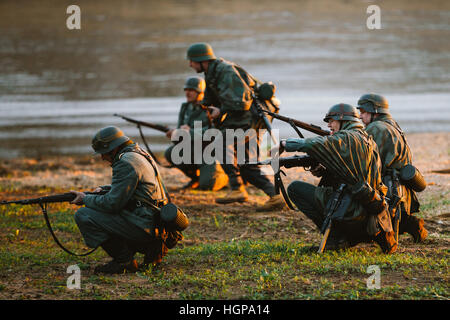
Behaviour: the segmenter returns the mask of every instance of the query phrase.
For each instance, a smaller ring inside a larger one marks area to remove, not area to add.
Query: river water
[[[446,1],[302,1],[133,1],[105,0],[69,2],[44,0],[36,1],[1,0],[0,5],[0,158],[54,154],[89,153],[91,136],[100,128],[109,125],[117,125],[139,142],[137,128],[112,115],[118,113],[143,120],[175,126],[180,105],[184,100],[182,87],[186,78],[195,75],[185,59],[186,50],[192,42],[210,42],[217,56],[236,62],[262,81],[273,81],[277,86],[277,95],[281,102],[281,114],[324,127],[323,116],[332,105],[341,102],[356,105],[359,96],[367,92],[377,92],[388,98],[393,116],[407,132],[450,131],[450,2]],[[81,10],[81,30],[69,30],[66,26],[68,4],[77,4]],[[377,3],[381,10],[381,30],[367,29],[367,6]],[[170,145],[162,134],[150,129],[143,129],[155,152]],[[296,135],[286,124],[274,120],[273,127],[280,130],[281,138]]]

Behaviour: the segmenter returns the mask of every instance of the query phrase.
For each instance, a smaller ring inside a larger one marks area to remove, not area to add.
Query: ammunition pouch
[[[422,191],[426,188],[427,184],[423,176],[418,169],[414,166],[410,164],[409,164],[405,166],[400,170],[400,179],[403,185],[404,184],[407,188],[411,189],[416,192],[420,192]]]
[[[368,214],[373,215],[377,215],[384,211],[387,207],[387,204],[384,198],[365,181],[361,181],[356,184],[352,187],[352,197],[361,204],[364,209]]]
[[[170,203],[165,205],[160,208],[160,215],[161,221],[166,230],[170,232],[173,231],[182,231],[186,229],[189,225],[189,221],[185,213],[178,207],[174,203]]]

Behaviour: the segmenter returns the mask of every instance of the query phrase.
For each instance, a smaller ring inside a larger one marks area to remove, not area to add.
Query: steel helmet
[[[353,106],[348,104],[342,103],[334,105],[330,108],[324,119],[325,122],[329,122],[330,119],[336,120],[353,121],[359,121],[359,115],[356,108]]]
[[[130,138],[124,135],[122,130],[114,126],[111,126],[100,129],[96,134],[92,140],[92,147],[96,154],[104,154],[110,152],[117,147],[126,142],[130,140]]]
[[[192,89],[199,93],[203,93],[204,92],[206,87],[206,83],[205,80],[199,77],[191,77],[187,79],[184,86],[184,90],[188,89]]]
[[[187,53],[187,59],[192,61],[199,62],[211,60],[216,59],[212,47],[207,43],[194,43],[188,48]]]
[[[366,112],[372,113],[389,114],[389,109],[388,111],[389,106],[387,100],[382,96],[377,94],[371,93],[367,94],[363,94],[358,101],[358,109],[361,109]]]

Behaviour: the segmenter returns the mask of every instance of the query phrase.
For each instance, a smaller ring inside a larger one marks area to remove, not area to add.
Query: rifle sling
[[[284,184],[281,177],[281,173],[286,174],[281,170],[280,170],[274,175],[275,183],[275,188],[276,194],[279,194],[280,191],[286,203],[291,210],[296,210],[295,207],[289,197],[284,186]]]
[[[172,165],[166,165],[162,164],[151,150],[146,140],[141,128],[141,124],[137,124],[137,127],[139,130],[141,138],[148,152],[154,159],[157,164],[164,167],[169,168],[175,167]]]
[[[86,256],[92,254],[98,247],[95,248],[85,253],[79,254],[75,253],[64,247],[57,237],[53,230],[48,216],[47,209],[47,203],[44,203],[40,202],[39,205],[41,207],[44,218],[48,229],[54,240],[59,247],[67,253],[76,256]]]

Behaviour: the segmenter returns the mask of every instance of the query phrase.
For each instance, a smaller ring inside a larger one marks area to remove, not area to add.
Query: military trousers
[[[315,198],[316,188],[323,188],[301,181],[294,181],[287,188],[288,195],[291,201],[296,205],[298,209],[306,215],[318,228],[320,230],[325,220],[325,209]],[[330,239],[333,238],[345,239],[352,245],[362,242],[368,242],[374,239],[368,235],[366,229],[367,219],[361,219],[363,220],[347,221],[334,224],[334,226],[331,230]]]
[[[295,181],[288,185],[287,189],[288,195],[290,199],[296,206],[300,211],[304,213],[307,217],[313,221],[316,226],[320,229],[325,219],[324,212],[324,208],[319,205],[315,200],[315,192],[317,187],[311,184],[301,181]]]
[[[118,258],[125,260],[130,259],[137,251],[141,252],[145,252],[146,248],[156,240],[143,230],[125,219],[119,214],[115,214],[107,213],[91,209],[86,207],[82,207],[75,213],[74,218],[87,246],[91,248],[102,246],[109,255],[116,259]]]
[[[226,186],[228,182],[228,178],[222,168],[217,162],[213,164],[194,164],[194,159],[193,154],[191,158],[191,163],[183,163],[176,165],[173,163],[172,156],[172,151],[175,146],[171,146],[165,151],[164,155],[167,161],[181,171],[188,177],[192,180],[199,182],[199,189],[204,190],[219,190]]]
[[[273,184],[265,173],[261,169],[260,165],[250,165],[244,163],[251,161],[255,161],[258,159],[259,143],[257,136],[250,136],[238,141],[235,139],[233,143],[226,143],[225,134],[225,130],[222,130],[224,139],[223,150],[223,159],[220,159],[223,170],[228,176],[230,186],[232,190],[237,190],[243,185],[245,181],[250,183],[270,196],[275,196],[275,189]],[[249,139],[255,139],[256,143],[250,144]],[[243,152],[243,156],[237,154]]]

